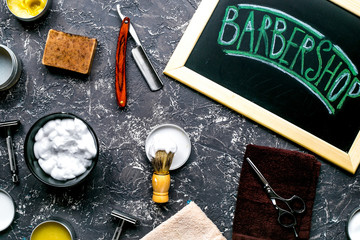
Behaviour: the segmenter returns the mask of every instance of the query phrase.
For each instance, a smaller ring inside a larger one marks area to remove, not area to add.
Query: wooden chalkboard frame
[[[353,142],[349,152],[345,152],[312,134],[289,122],[243,97],[216,83],[194,71],[186,67],[185,64],[207,23],[220,0],[203,0],[199,6],[190,23],[164,70],[165,74],[192,88],[254,121],[302,146],[336,165],[353,174],[355,173],[360,163],[360,130]],[[360,4],[354,0],[329,0],[355,14],[360,16]]]
[[[360,1],[356,0],[328,0],[340,6],[349,11],[358,16],[360,16]]]

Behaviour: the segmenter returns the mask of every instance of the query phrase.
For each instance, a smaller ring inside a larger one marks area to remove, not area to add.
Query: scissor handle
[[[279,216],[278,217],[278,221],[282,226],[287,227],[294,227],[296,224],[296,218],[293,213],[299,214],[304,212],[306,208],[305,203],[302,198],[296,195],[294,195],[290,198],[286,199],[281,197],[277,195],[273,190],[271,194],[272,194],[271,199],[275,199],[275,200],[279,201],[274,204],[276,208],[278,211]],[[286,210],[280,207],[279,204],[280,201],[284,203],[288,208],[290,210]]]
[[[296,218],[292,212],[286,210],[279,207],[278,208],[278,219],[277,219],[280,225],[282,225],[284,227],[289,228],[294,227],[297,223]]]
[[[289,199],[285,199],[281,200],[284,201],[292,213],[296,213],[299,214],[303,213],[306,209],[306,206],[304,200],[300,197],[296,195],[294,195],[290,198]]]
[[[281,208],[277,207],[279,215],[278,216],[278,221],[281,226],[288,228],[293,228],[294,232],[296,238],[298,238],[298,234],[295,227],[297,224],[296,218],[292,212],[285,210]]]
[[[306,210],[306,206],[304,200],[300,197],[296,195],[294,195],[291,197],[287,199],[280,196],[268,185],[265,185],[264,189],[265,188],[268,195],[270,199],[273,199],[278,200],[286,204],[290,211],[289,212],[298,214],[302,213]],[[276,205],[280,208],[278,205],[279,204],[273,204]]]
[[[278,211],[278,221],[282,226],[287,227],[294,227],[297,223],[296,218],[293,213],[295,213],[299,214],[304,212],[306,208],[303,199],[296,195],[293,195],[291,198],[287,199],[278,196],[273,198],[277,200],[281,201],[286,204],[289,210],[289,211],[282,208],[277,204],[276,203],[276,207]]]

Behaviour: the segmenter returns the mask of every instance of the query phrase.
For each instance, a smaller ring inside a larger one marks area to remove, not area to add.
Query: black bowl
[[[79,117],[73,114],[61,112],[47,115],[41,118],[31,127],[26,136],[25,140],[24,149],[24,153],[25,161],[29,169],[34,176],[43,183],[50,186],[55,187],[69,187],[74,186],[78,184],[84,180],[92,171],[95,167],[98,160],[99,152],[99,147],[98,140],[93,130],[89,124],[85,121]],[[81,120],[85,123],[93,137],[95,141],[95,145],[97,150],[96,156],[92,160],[90,167],[88,167],[84,173],[72,179],[62,181],[54,179],[49,175],[43,171],[38,162],[38,159],[35,157],[33,149],[34,150],[35,136],[39,129],[41,128],[49,121],[57,119],[74,119],[76,118]]]

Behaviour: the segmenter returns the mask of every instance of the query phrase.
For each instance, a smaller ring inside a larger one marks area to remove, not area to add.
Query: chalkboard
[[[327,0],[273,0],[269,1],[261,0],[244,1],[240,0],[203,0],[195,14],[165,69],[164,73],[293,141],[346,170],[354,174],[360,162],[360,84],[358,68],[360,67],[360,25],[359,12],[355,1],[341,1],[342,8]],[[343,8],[355,10],[350,12]]]

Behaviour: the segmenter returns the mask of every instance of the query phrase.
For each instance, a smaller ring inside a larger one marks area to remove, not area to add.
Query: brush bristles
[[[155,172],[159,174],[167,174],[171,165],[174,155],[175,154],[171,152],[167,153],[163,150],[160,150],[155,153],[155,158],[152,159],[152,164]]]

